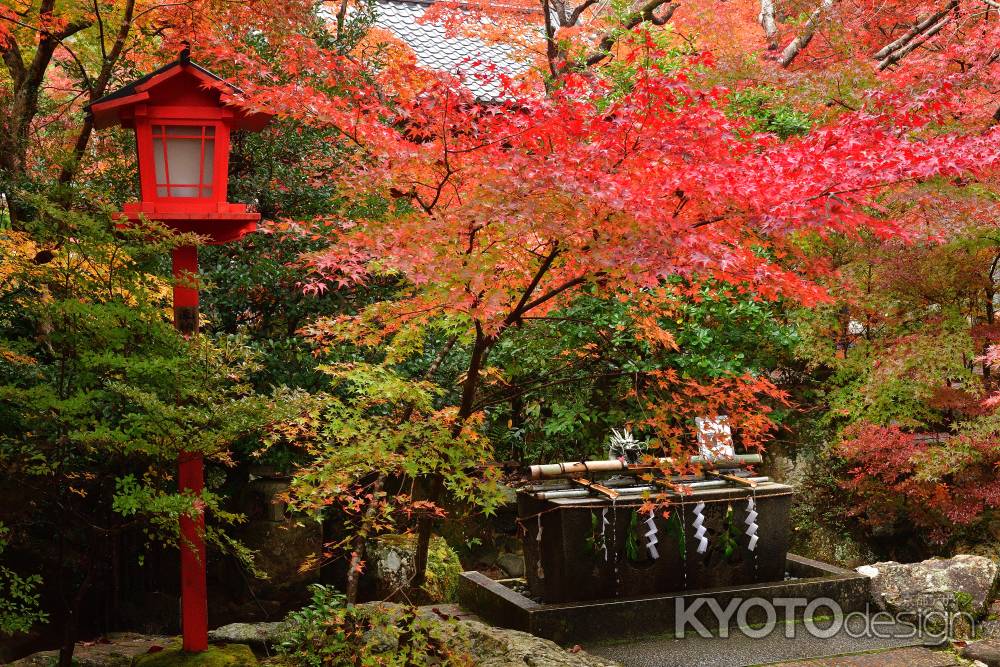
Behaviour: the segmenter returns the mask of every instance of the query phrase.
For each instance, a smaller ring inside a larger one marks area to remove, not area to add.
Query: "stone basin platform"
[[[678,609],[691,608],[699,598],[712,599],[724,610],[734,599],[760,598],[768,601],[791,598],[817,599],[828,598],[836,602],[844,614],[865,609],[869,593],[869,580],[865,575],[788,553],[785,562],[785,570],[789,576],[783,580],[640,596],[557,603],[539,603],[514,589],[524,586],[524,580],[494,580],[476,571],[462,572],[458,592],[460,604],[488,622],[503,627],[520,630],[564,644],[591,642],[597,639],[674,632]],[[704,601],[692,615],[711,632],[718,631],[718,620]],[[747,614],[740,621],[750,625],[767,622],[764,605],[747,606]],[[804,607],[795,608],[795,619],[801,619]],[[729,626],[736,627],[737,619],[734,613]]]

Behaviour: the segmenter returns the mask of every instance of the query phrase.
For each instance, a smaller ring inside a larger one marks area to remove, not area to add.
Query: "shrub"
[[[906,432],[895,426],[885,427],[860,423],[850,429],[836,451],[848,463],[850,478],[841,485],[851,496],[849,513],[860,518],[872,527],[887,526],[903,522],[927,531],[931,542],[942,543],[980,520],[988,510],[1000,507],[1000,480],[996,473],[1000,460],[1000,444],[960,435],[937,438]]]
[[[473,664],[467,656],[448,647],[443,624],[419,616],[416,607],[372,604],[347,606],[344,595],[332,587],[313,585],[311,604],[287,617],[289,629],[279,644],[279,653],[292,664],[310,667],[354,667],[374,665],[389,667],[418,667],[427,665],[467,666]]]
[[[22,576],[0,563],[0,635],[9,635],[28,632],[35,623],[47,622],[48,615],[39,609],[39,595],[36,588],[43,582],[39,574]],[[5,538],[8,530],[0,521],[0,555],[2,555],[7,545]]]

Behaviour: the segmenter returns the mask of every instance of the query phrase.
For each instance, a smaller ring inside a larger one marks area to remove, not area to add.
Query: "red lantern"
[[[182,232],[193,232],[208,238],[208,243],[221,243],[239,238],[255,229],[260,214],[248,211],[246,205],[227,202],[228,170],[231,131],[241,129],[259,131],[270,121],[272,115],[240,106],[238,89],[190,60],[186,48],[177,60],[92,103],[87,109],[97,130],[117,125],[135,129],[141,201],[127,204],[119,217],[122,225],[136,222],[142,216]],[[204,651],[207,647],[207,593],[205,569],[204,516],[200,512],[180,519],[183,646],[186,651]],[[188,336],[197,332],[198,293],[195,278],[198,270],[196,247],[186,245],[173,251],[175,327]],[[200,497],[203,487],[203,460],[200,452],[186,452],[179,455],[179,490]]]
[[[122,217],[134,222],[142,215],[180,231],[193,232],[209,237],[211,243],[220,243],[236,239],[255,229],[259,214],[247,211],[246,205],[227,202],[228,168],[231,131],[241,129],[259,131],[270,121],[270,114],[249,110],[239,105],[239,90],[188,59],[185,51],[178,60],[92,103],[89,108],[96,130],[118,125],[135,129],[141,193],[140,202],[126,204]]]

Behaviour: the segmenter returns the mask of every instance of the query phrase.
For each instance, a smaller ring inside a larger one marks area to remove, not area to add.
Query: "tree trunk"
[[[62,166],[58,181],[62,185],[69,185],[74,178],[79,168],[82,159],[90,140],[93,129],[93,118],[87,117],[78,135],[72,152],[72,156],[69,162]]]
[[[985,290],[986,300],[985,304],[986,318],[986,322],[988,326],[992,326],[995,321],[995,311],[993,302],[995,293],[992,287]],[[982,375],[984,385],[989,388],[991,377],[991,371],[990,366],[987,362],[983,361],[982,366]],[[991,345],[989,336],[993,334],[991,329],[983,344],[982,353],[984,355],[988,352]],[[992,283],[992,271],[990,278]]]
[[[77,625],[77,617],[75,611],[70,611],[65,621],[65,625],[63,629],[62,641],[59,652],[58,667],[72,667]]]
[[[523,429],[525,423],[524,406],[524,400],[523,395],[519,393],[511,399],[511,420],[510,425],[511,429]],[[525,465],[526,449],[523,442],[521,443],[514,442],[511,453],[511,460],[515,461],[520,465]]]
[[[378,476],[373,484],[372,499],[362,517],[362,523],[352,542],[352,550],[347,574],[346,591],[347,604],[351,605],[355,603],[357,598],[361,572],[361,567],[364,557],[366,543],[370,535],[371,525],[378,508],[378,497],[382,490],[387,479],[387,475],[383,473]],[[431,380],[456,343],[459,336],[455,335],[449,338],[423,376],[425,380]],[[399,423],[404,423],[410,419],[415,406],[411,403],[404,411]]]
[[[72,667],[75,644],[79,622],[80,611],[84,598],[92,585],[97,567],[97,559],[92,555],[89,562],[86,576],[77,591],[68,609],[59,652],[58,667]]]
[[[41,81],[25,81],[15,91],[8,125],[0,146],[0,172],[4,172],[12,182],[18,182],[26,178],[26,157],[30,125],[38,110],[38,97]]]
[[[485,362],[486,355],[495,338],[485,335],[479,322],[476,321],[476,336],[466,377],[463,386],[462,398],[452,436],[456,438],[460,435],[465,422],[473,413],[480,372]],[[417,523],[417,539],[414,566],[415,572],[410,584],[414,587],[422,586],[425,580],[429,545],[434,521],[432,516],[422,516]],[[425,499],[435,504],[439,501],[443,485],[443,477],[436,473],[429,476],[429,484]]]
[[[760,0],[760,5],[761,9],[758,16],[758,20],[764,31],[768,50],[772,51],[778,49],[778,43],[777,38],[778,32],[776,24],[776,10],[774,0]]]
[[[807,20],[800,34],[795,37],[785,48],[782,52],[779,58],[779,63],[781,67],[785,68],[789,67],[802,50],[806,48],[813,38],[819,26],[819,24],[824,17],[833,7],[833,0],[822,0],[820,6],[813,11]]]
[[[357,599],[360,577],[366,542],[368,538],[371,525],[378,508],[378,497],[385,483],[387,477],[384,473],[377,476],[372,488],[372,498],[362,516],[362,522],[352,541],[352,551],[347,574],[346,591],[346,600],[348,605],[353,605]]]

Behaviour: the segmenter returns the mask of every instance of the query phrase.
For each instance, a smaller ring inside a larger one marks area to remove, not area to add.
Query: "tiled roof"
[[[463,76],[465,84],[480,100],[496,100],[500,95],[500,87],[496,77],[499,72],[514,77],[528,70],[528,64],[516,56],[514,47],[463,36],[447,36],[444,25],[429,22],[423,23],[418,21],[430,3],[426,0],[376,0],[376,25],[391,32],[411,48],[420,66]],[[495,66],[494,70],[489,69],[491,64]]]

